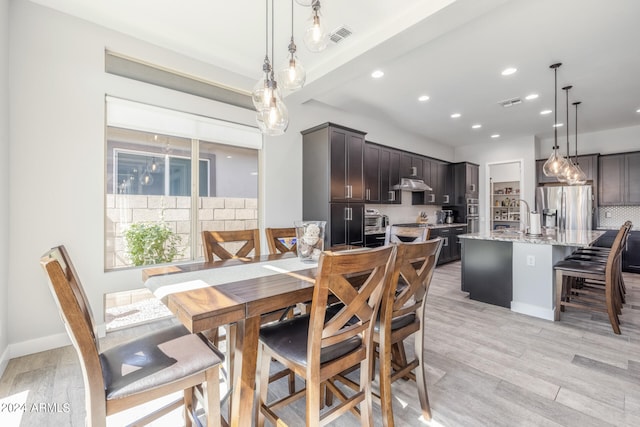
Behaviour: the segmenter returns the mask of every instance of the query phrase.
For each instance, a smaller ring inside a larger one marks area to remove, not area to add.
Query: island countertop
[[[458,235],[460,239],[486,240],[536,244],[566,246],[586,246],[590,245],[606,232],[599,230],[567,230],[562,232],[555,230],[544,230],[542,236],[531,236],[519,231],[504,229],[506,230],[495,230],[488,232],[481,232]]]

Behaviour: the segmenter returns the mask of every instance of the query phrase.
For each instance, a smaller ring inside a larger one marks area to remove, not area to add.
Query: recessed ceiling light
[[[637,112],[635,113],[640,113],[640,109],[639,109],[635,111]]]
[[[546,110],[542,110],[540,113],[540,115],[547,115],[553,112],[551,111],[553,110],[547,109]]]
[[[500,134],[493,134],[492,133],[491,138],[495,139],[500,137]]]
[[[534,93],[528,95],[524,98],[527,100],[533,100],[538,98],[539,96],[538,94]]]
[[[508,76],[513,74],[517,72],[517,68],[511,67],[504,69],[501,74],[504,76]]]
[[[429,100],[431,98],[427,95],[422,95],[417,99],[421,102],[425,102]]]
[[[453,118],[457,118],[461,117],[461,114],[459,113],[454,113],[449,117]]]
[[[251,172],[250,175],[255,176],[259,175],[258,174],[258,172]]]
[[[376,71],[372,72],[371,77],[376,79],[380,78],[384,76],[384,72],[380,70],[374,70]]]
[[[233,156],[229,155],[225,157],[228,159],[231,159],[232,157]]]
[[[474,124],[473,126],[472,124],[472,129],[478,129],[482,127],[482,125],[480,124]]]
[[[556,123],[558,124],[554,124],[553,127],[563,127],[563,123]]]

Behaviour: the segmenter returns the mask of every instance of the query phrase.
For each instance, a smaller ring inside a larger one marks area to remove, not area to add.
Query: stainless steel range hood
[[[432,191],[432,188],[426,184],[423,180],[417,177],[416,167],[412,167],[412,175],[408,177],[401,178],[400,182],[392,187],[393,190],[403,190],[415,192]]]

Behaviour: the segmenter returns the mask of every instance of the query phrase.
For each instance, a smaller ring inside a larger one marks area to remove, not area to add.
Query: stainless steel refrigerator
[[[550,186],[538,187],[536,190],[536,209],[541,215],[542,226],[548,228],[554,228],[571,230],[584,229],[592,229],[593,223],[593,191],[590,185],[582,186]]]

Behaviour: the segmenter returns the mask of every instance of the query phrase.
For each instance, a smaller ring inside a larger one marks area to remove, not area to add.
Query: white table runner
[[[300,261],[298,257],[254,263],[202,270],[151,277],[145,282],[145,286],[150,289],[157,298],[162,299],[170,294],[210,286],[215,286],[232,282],[303,270],[317,267],[317,263]]]

